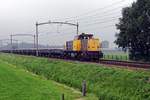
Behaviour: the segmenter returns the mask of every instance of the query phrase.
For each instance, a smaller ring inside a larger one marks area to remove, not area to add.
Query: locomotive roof
[[[78,36],[79,37],[93,37],[93,34],[87,34],[83,33]]]

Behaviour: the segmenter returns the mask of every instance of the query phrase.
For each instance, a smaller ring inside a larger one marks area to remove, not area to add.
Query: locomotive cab
[[[94,38],[93,35],[94,34],[86,34],[82,33],[81,36],[80,34],[78,38],[81,42],[81,51],[99,51],[100,50],[100,46],[99,39]]]

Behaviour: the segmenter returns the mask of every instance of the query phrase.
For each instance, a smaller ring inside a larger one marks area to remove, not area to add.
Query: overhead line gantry
[[[64,24],[74,26],[76,26],[77,30],[77,36],[79,32],[79,24],[77,22],[77,24],[66,22],[61,22],[53,21],[55,22],[49,21],[47,22],[40,23],[36,22],[36,56],[38,56],[39,47],[38,46],[39,42],[38,44],[39,40],[38,42],[39,33],[38,30],[38,26],[49,24]]]
[[[35,35],[31,34],[11,34],[10,37],[11,49],[12,47],[13,41],[13,37],[16,36],[29,36],[34,38],[34,44],[33,42],[34,46],[35,49]]]

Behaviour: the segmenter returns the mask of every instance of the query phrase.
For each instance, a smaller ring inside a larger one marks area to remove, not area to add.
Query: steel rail
[[[112,65],[123,66],[129,67],[142,68],[150,69],[150,63],[144,62],[130,61],[123,61],[111,60],[107,60],[101,59],[99,63],[104,64]]]

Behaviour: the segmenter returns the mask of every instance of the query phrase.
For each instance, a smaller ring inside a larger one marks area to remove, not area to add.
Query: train
[[[62,49],[39,49],[38,52],[38,56],[44,57],[59,58],[69,59],[84,60],[97,61],[104,56],[103,55],[103,54],[101,50],[101,44],[100,39],[96,38],[95,39],[93,34],[88,34],[82,33],[79,35],[75,36],[73,40],[67,41],[66,40],[65,47]],[[36,56],[36,49],[17,49],[15,50],[1,50],[1,52],[7,53],[11,53],[23,55],[29,55]]]

